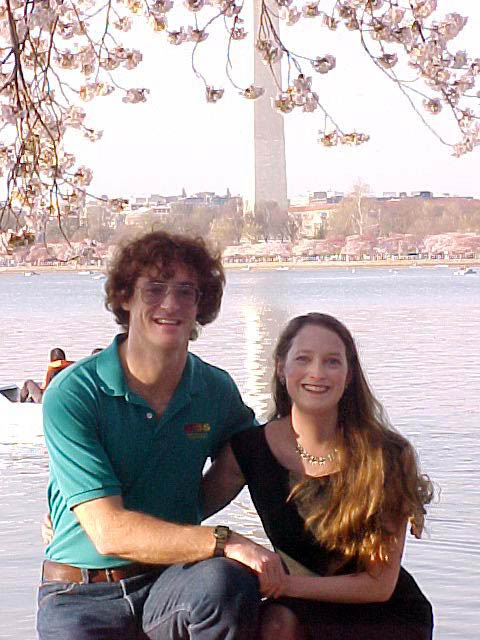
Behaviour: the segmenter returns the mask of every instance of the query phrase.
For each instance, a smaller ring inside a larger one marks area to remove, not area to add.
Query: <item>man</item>
[[[44,398],[44,431],[50,458],[49,508],[56,534],[47,549],[39,595],[37,628],[41,640],[118,640],[139,638],[215,640],[254,639],[259,605],[258,580],[263,591],[273,588],[283,571],[277,556],[224,527],[201,526],[200,487],[203,466],[233,434],[252,425],[254,413],[244,405],[231,376],[188,352],[188,341],[196,336],[198,326],[213,322],[219,311],[225,278],[219,257],[210,254],[202,241],[155,231],[123,247],[112,264],[106,284],[106,305],[126,331],[105,350],[70,367],[67,372],[50,386]]]
[[[64,369],[74,363],[66,359],[66,355],[63,349],[57,347],[50,351],[50,363],[49,363],[44,384],[40,385],[31,379],[26,380],[20,392],[20,402],[26,402],[41,403],[45,389],[46,389],[53,378]]]

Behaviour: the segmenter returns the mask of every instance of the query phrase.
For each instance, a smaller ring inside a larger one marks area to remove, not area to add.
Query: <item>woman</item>
[[[252,428],[234,437],[213,465],[205,479],[205,485],[223,476],[231,491],[246,482],[267,534],[289,571],[269,594],[263,618],[262,639],[318,638],[322,640],[426,640],[431,639],[433,624],[431,607],[411,576],[400,566],[407,522],[416,538],[421,536],[426,505],[432,499],[432,486],[428,478],[419,474],[414,450],[408,441],[390,427],[379,403],[373,396],[363,373],[352,336],[345,326],[333,317],[317,312],[293,318],[282,333],[275,351],[274,396],[275,408],[270,421],[262,428]],[[219,506],[205,504],[208,513]],[[235,478],[231,476],[232,463],[236,468]]]

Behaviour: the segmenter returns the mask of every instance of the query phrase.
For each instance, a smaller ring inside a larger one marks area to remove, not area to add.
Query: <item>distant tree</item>
[[[370,190],[368,185],[361,180],[354,184],[352,192],[331,211],[328,218],[326,226],[326,234],[331,236],[340,235],[346,236],[351,235],[378,235],[379,231],[379,209],[375,200],[367,196]]]
[[[245,223],[243,231],[243,236],[248,242],[255,243],[260,241],[263,237],[262,230],[256,221],[253,214],[245,214]]]
[[[72,243],[75,242],[75,243],[79,242],[81,243],[88,239],[87,231],[86,227],[82,227],[77,229],[71,234],[70,239]],[[64,240],[60,237],[60,241]]]
[[[370,190],[370,186],[360,180],[354,184],[353,190],[349,197],[352,201],[353,205],[351,209],[352,221],[356,233],[362,236],[365,234],[368,225],[369,213],[368,203],[366,201],[366,197]]]
[[[192,235],[205,237],[209,235],[210,231],[211,225],[215,217],[215,213],[213,208],[209,206],[200,206],[198,207],[193,207],[190,216],[186,222],[185,228],[185,232]]]
[[[235,226],[234,221],[225,217],[216,217],[212,222],[210,229],[210,237],[219,245],[223,248],[230,245],[237,244],[236,237]]]
[[[211,223],[210,232],[210,236],[223,246],[227,246],[231,244],[238,244],[241,240],[243,233],[245,222],[242,209],[238,206],[236,201],[229,200],[223,205],[215,210],[215,216]]]
[[[285,224],[285,232],[286,236],[292,244],[296,243],[299,237],[300,233],[301,224],[296,215],[288,213],[286,217]]]
[[[106,244],[110,239],[112,235],[112,231],[105,220],[105,210],[100,207],[92,207],[87,209],[87,214],[86,218],[87,224],[87,236],[89,239],[98,241]]]
[[[260,230],[262,239],[267,243],[269,239],[278,238],[283,240],[286,235],[287,231],[288,212],[282,209],[276,201],[259,201],[255,206],[253,217],[255,223]]]

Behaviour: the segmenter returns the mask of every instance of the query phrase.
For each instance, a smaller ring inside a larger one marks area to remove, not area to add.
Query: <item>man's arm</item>
[[[223,508],[233,500],[245,484],[245,479],[236,460],[230,445],[227,443],[223,448],[206,473],[203,478],[202,485],[202,496],[203,512],[204,518],[207,518]]]
[[[196,562],[213,557],[215,546],[214,527],[174,524],[142,513],[126,510],[120,495],[92,500],[76,506],[73,511],[100,554],[105,555],[114,555],[134,561],[149,564],[166,564]],[[272,593],[283,588],[286,577],[281,561],[278,555],[232,531],[224,549],[225,557],[238,561],[257,573],[262,593]]]
[[[73,510],[87,534],[100,554],[109,556],[113,555],[143,563],[167,564],[199,561],[213,556],[215,545],[215,538],[213,534],[213,527],[204,527],[171,523],[146,514],[125,509],[121,496],[111,496],[92,500],[78,505]]]

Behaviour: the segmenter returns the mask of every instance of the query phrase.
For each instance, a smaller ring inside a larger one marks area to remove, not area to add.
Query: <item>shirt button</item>
[[[146,415],[147,419],[152,419],[153,417],[153,413],[149,412],[147,412]]]

